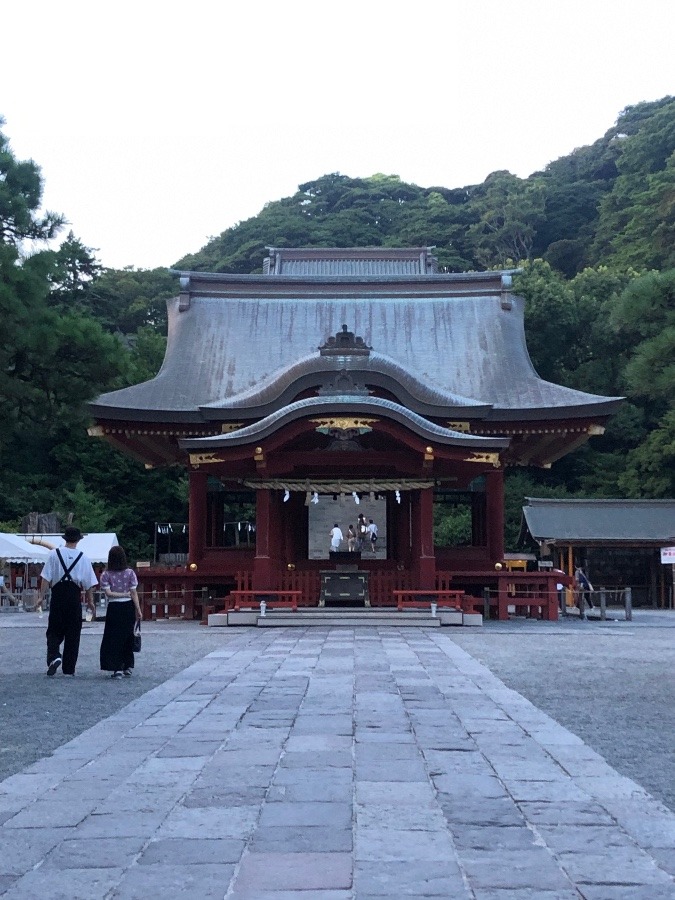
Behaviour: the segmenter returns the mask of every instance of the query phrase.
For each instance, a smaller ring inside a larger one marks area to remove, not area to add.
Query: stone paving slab
[[[233,632],[224,645],[0,785],[0,896],[12,900],[171,898],[254,900],[370,900],[376,898],[442,897],[475,900],[656,900],[675,897],[675,815],[633,781],[611,768],[599,754],[501,681],[442,632],[368,627]]]

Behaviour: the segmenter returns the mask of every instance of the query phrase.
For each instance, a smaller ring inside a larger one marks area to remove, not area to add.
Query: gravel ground
[[[633,623],[566,622],[546,623],[521,620],[510,623],[489,623],[481,629],[447,628],[442,632],[487,666],[506,683],[586,741],[616,769],[636,780],[675,811],[675,741],[675,614],[638,612]],[[143,649],[133,678],[117,682],[98,670],[98,654],[103,625],[99,623],[84,624],[76,678],[45,677],[45,620],[34,614],[0,613],[0,780],[22,769],[229,640],[239,630],[209,629],[196,623],[175,621],[144,624]]]
[[[59,673],[51,679],[46,677],[46,615],[41,619],[34,613],[1,613],[0,618],[0,780],[24,768],[164,681],[223,644],[228,638],[227,629],[209,629],[197,623],[176,621],[143,623],[143,651],[137,655],[134,675],[121,681],[113,680],[99,669],[99,650],[103,628],[103,623],[84,623],[75,678],[68,678]]]

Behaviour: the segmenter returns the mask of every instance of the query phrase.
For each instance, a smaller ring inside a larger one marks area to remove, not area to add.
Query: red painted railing
[[[547,619],[558,619],[558,597],[556,584],[568,580],[561,573],[545,572],[473,571],[437,571],[434,586],[429,592],[465,591],[462,607],[465,611],[485,612],[485,603],[493,618],[508,619],[510,606],[517,613]],[[195,589],[194,582],[185,571],[160,577],[154,572],[145,577],[139,570],[139,594],[145,619],[176,617],[192,619],[200,608],[204,621],[206,613],[232,609],[235,602],[230,594],[216,596],[207,584]],[[394,592],[419,590],[412,572],[386,569],[369,571],[369,594],[371,607],[396,607],[397,601]],[[283,571],[270,591],[299,591],[298,606],[317,606],[320,594],[320,571],[296,569]],[[253,591],[253,573],[249,570],[239,570],[233,577],[235,591]]]

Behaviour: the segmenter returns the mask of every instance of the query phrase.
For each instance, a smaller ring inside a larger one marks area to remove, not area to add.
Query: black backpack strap
[[[82,551],[78,555],[68,568],[67,568],[59,549],[57,547],[56,552],[62,567],[64,571],[64,575],[58,580],[62,581],[63,580],[70,581],[74,580],[69,576],[71,572],[77,564],[83,555]]]

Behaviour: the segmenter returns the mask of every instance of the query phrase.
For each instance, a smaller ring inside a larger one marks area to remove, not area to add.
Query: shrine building
[[[440,600],[451,587],[474,599],[494,591],[494,614],[505,617],[505,596],[555,593],[555,574],[508,573],[504,560],[504,473],[507,466],[547,466],[601,432],[621,398],[597,396],[544,381],[535,373],[525,343],[523,299],[512,293],[512,271],[440,274],[430,248],[270,249],[261,275],[179,272],[180,293],[168,303],[168,344],[160,373],[147,382],[101,395],[89,408],[96,424],[89,430],[149,467],[185,465],[189,476],[189,555],[184,568],[168,570],[153,566],[139,573],[146,591],[180,591],[191,611],[207,593],[213,608],[227,609],[246,592],[312,607],[340,596],[330,592],[331,571],[357,571],[360,588],[347,599],[384,607],[423,592]],[[348,542],[348,527],[357,525],[359,514],[378,527],[377,543]],[[337,523],[344,538],[331,553],[330,532]]]

